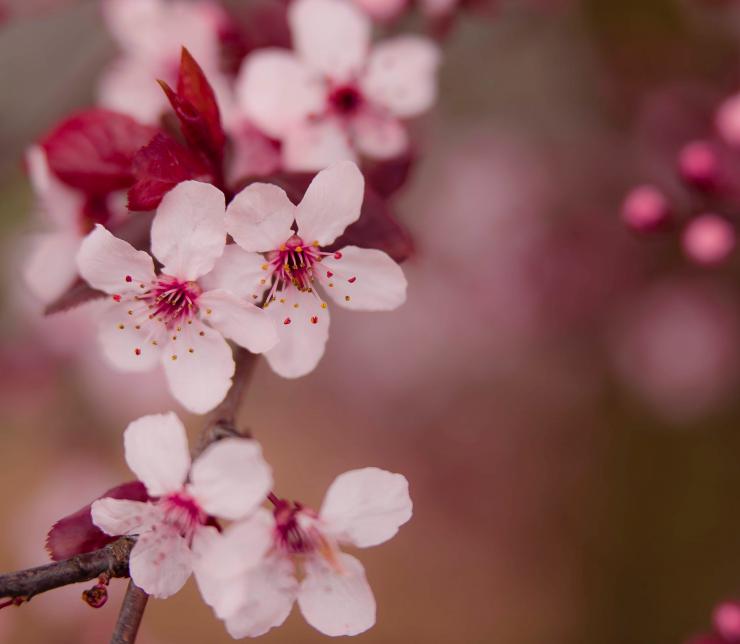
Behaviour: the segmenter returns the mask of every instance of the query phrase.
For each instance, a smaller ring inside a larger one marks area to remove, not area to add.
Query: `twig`
[[[138,631],[149,597],[147,593],[137,586],[130,579],[122,604],[118,619],[111,638],[111,644],[134,644]]]
[[[0,598],[22,597],[27,600],[34,596],[59,587],[75,583],[87,581],[106,573],[113,577],[128,577],[128,559],[135,540],[128,537],[123,537],[94,552],[80,554],[65,560],[17,572],[0,575]]]

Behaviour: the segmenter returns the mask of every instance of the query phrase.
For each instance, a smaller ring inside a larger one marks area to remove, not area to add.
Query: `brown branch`
[[[65,560],[17,572],[0,575],[0,598],[23,598],[27,600],[36,595],[63,586],[93,579],[105,573],[113,577],[128,577],[128,557],[135,541],[128,537],[123,537],[94,552],[80,554]]]
[[[111,638],[111,644],[134,644],[138,631],[149,596],[142,589],[137,586],[130,579],[122,604],[118,619]]]

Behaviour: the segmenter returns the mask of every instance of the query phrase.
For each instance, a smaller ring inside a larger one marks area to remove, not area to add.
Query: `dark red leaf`
[[[139,123],[127,115],[100,108],[93,108],[69,117],[56,127],[41,143],[47,154],[50,168],[58,178],[67,184],[89,194],[102,195],[127,188],[133,184],[132,161],[136,152],[152,138],[157,130]]]
[[[368,159],[363,160],[362,169],[367,181],[380,196],[389,197],[405,184],[409,177],[415,161],[415,155],[410,151],[400,156],[388,160],[376,161]]]
[[[178,77],[177,94],[180,98],[190,103],[201,116],[207,129],[210,145],[220,158],[223,154],[223,149],[226,138],[222,126],[218,104],[213,90],[201,68],[186,48],[183,47]]]
[[[213,182],[214,178],[212,170],[204,160],[167,135],[160,133],[155,136],[150,143],[139,151],[134,158],[133,167],[135,182],[128,193],[128,205],[131,210],[147,211],[156,208],[165,194],[180,182],[191,179]]]
[[[52,560],[59,561],[81,553],[89,552],[103,547],[116,539],[102,532],[98,527],[93,524],[91,516],[91,503],[76,512],[61,519],[54,524],[47,536],[46,547]],[[139,480],[122,484],[107,491],[98,498],[106,497],[139,501],[145,501],[149,500],[145,487]]]
[[[387,200],[381,197],[366,183],[365,194],[360,217],[357,222],[349,226],[341,237],[337,239],[330,249],[337,249],[347,245],[354,245],[365,248],[374,248],[386,252],[396,261],[400,263],[409,258],[414,253],[414,243],[410,232],[396,217]],[[282,187],[294,203],[298,203],[302,198],[314,175],[293,173],[283,173],[259,180],[274,183]]]

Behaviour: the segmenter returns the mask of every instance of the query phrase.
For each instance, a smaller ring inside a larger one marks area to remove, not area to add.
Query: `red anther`
[[[112,299],[116,302],[120,302],[121,300],[121,295],[117,294],[116,294],[112,296]]]
[[[354,283],[356,280],[357,279],[356,276],[354,276],[348,279],[349,284],[350,283]]]
[[[339,251],[338,251],[334,253],[334,258],[338,260],[342,258],[342,253]]]
[[[125,277],[125,281],[131,283],[133,279],[131,275],[126,275]]]
[[[283,322],[284,325],[287,325],[291,323],[291,319],[288,317],[289,318],[285,318]]]
[[[141,355],[141,349],[137,347],[134,351],[137,356]]]
[[[334,275],[333,272],[329,271],[327,271],[326,275],[329,279],[330,278]]]
[[[312,316],[310,319],[311,323],[313,324],[317,324],[318,322],[318,316]]]

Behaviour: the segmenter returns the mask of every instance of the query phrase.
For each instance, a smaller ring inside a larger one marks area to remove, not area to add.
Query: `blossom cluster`
[[[329,334],[331,305],[354,311],[394,311],[406,301],[407,281],[400,264],[413,250],[410,235],[393,214],[393,195],[403,185],[415,158],[408,121],[430,109],[435,101],[440,48],[426,36],[403,34],[372,43],[373,20],[397,16],[403,6],[342,0],[297,0],[268,4],[269,12],[241,19],[216,3],[169,0],[103,0],[103,19],[121,51],[100,80],[97,106],[70,115],[28,150],[26,161],[44,230],[33,238],[25,268],[26,284],[51,313],[93,300],[100,350],[114,369],[135,374],[162,367],[171,394],[187,411],[201,415],[216,409],[231,390],[236,368],[233,346],[263,356],[274,372],[288,379],[308,375],[322,359]],[[203,598],[234,637],[258,636],[285,621],[295,601],[309,624],[328,635],[354,635],[374,625],[376,606],[361,563],[339,546],[363,548],[386,542],[410,519],[413,508],[404,476],[371,467],[343,473],[332,483],[319,510],[275,495],[272,471],[256,441],[236,434],[210,442],[192,458],[184,426],[174,412],[139,418],[124,433],[125,458],[140,482],[120,485],[53,527],[47,544],[54,559],[85,552],[120,536],[135,537],[128,565],[133,582],[151,596],[165,599],[178,591],[193,573]]]

